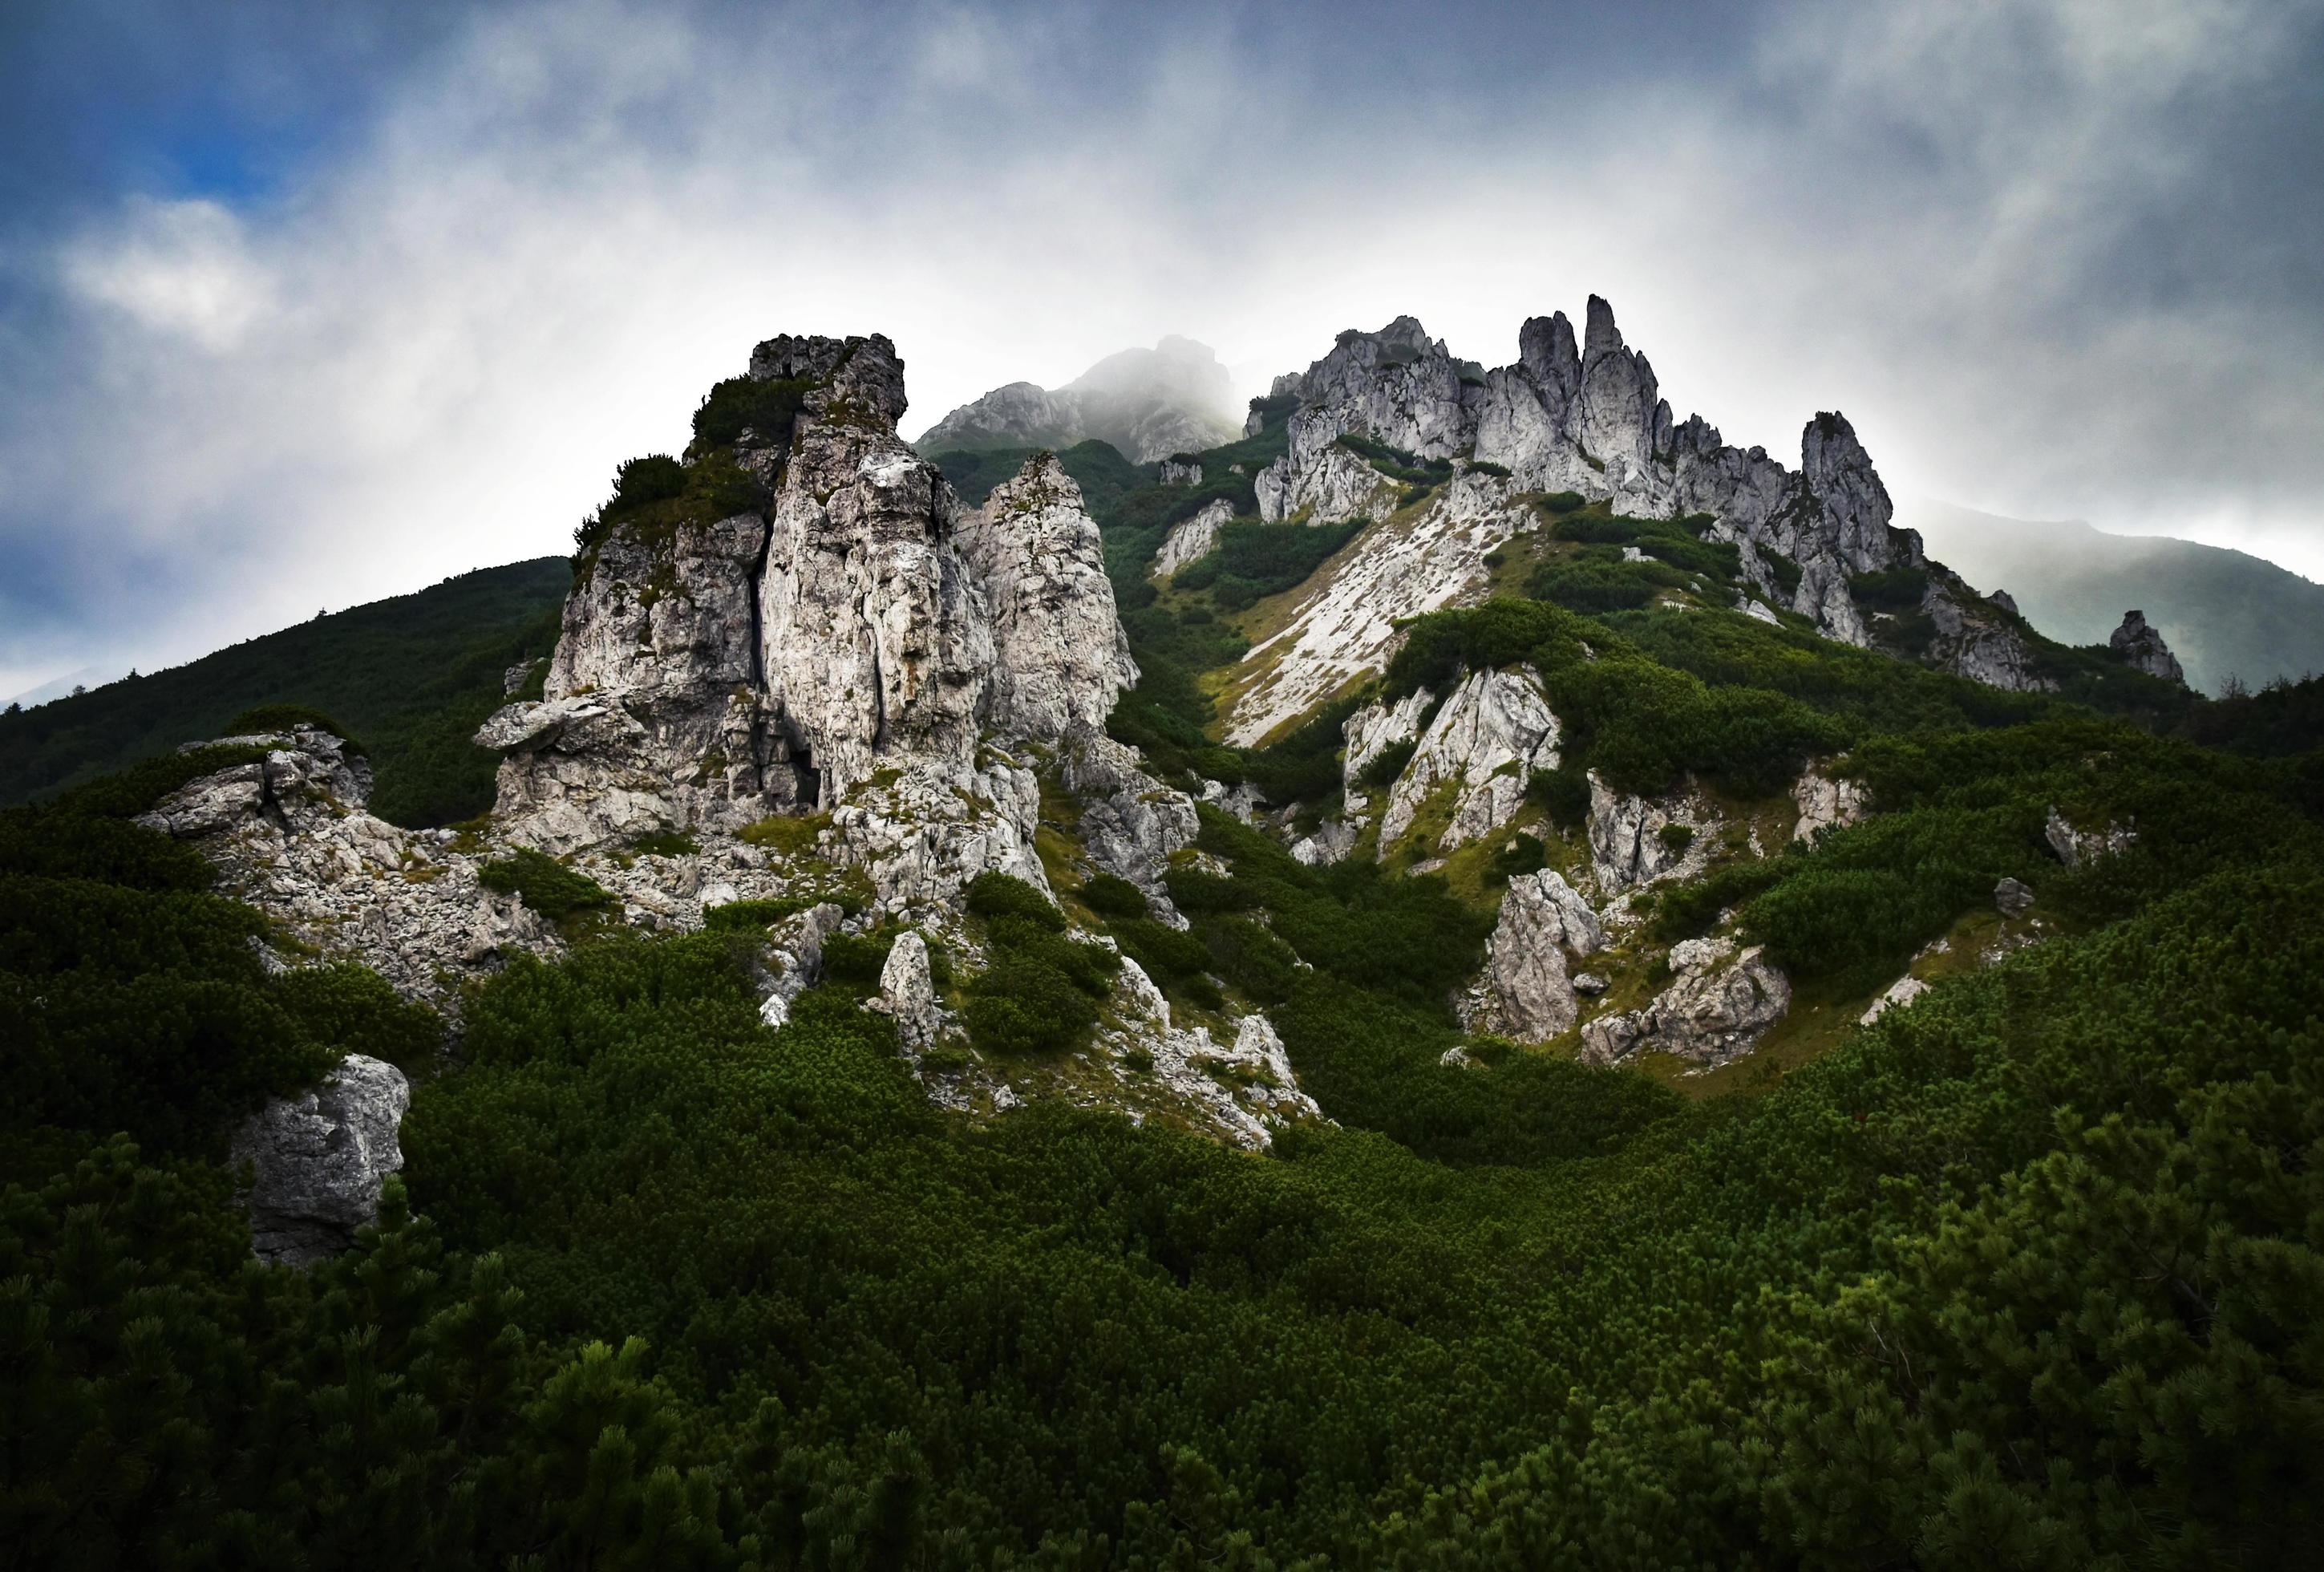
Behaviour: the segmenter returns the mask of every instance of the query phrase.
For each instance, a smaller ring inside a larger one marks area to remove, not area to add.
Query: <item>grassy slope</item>
[[[217,733],[236,713],[262,703],[296,702],[327,711],[366,743],[379,774],[378,811],[406,823],[445,822],[489,807],[492,758],[466,742],[475,726],[501,702],[506,668],[549,653],[571,574],[565,558],[544,558],[464,574],[416,594],[379,601],[253,639],[168,670],[128,680],[0,719],[0,804],[31,800]]]

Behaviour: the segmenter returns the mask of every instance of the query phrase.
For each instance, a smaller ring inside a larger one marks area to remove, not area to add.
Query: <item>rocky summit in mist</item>
[[[1240,422],[1227,372],[1208,345],[1169,335],[1150,349],[1134,348],[1110,355],[1064,387],[1047,391],[1029,382],[1009,383],[954,411],[923,432],[914,444],[924,453],[1018,448],[1066,448],[1090,439],[1106,442],[1136,463],[1149,463],[1176,453],[1199,451],[1231,439]]]
[[[2314,1526],[2324,948],[2324,713],[2312,683],[2210,700],[2188,688],[2161,584],[2074,643],[2044,635],[2036,574],[1959,573],[1902,526],[1873,454],[1841,411],[1803,410],[1796,451],[1738,447],[1673,402],[1604,299],[1517,323],[1505,365],[1459,359],[1412,317],[1345,332],[1230,420],[1216,357],[1183,339],[1110,359],[1060,391],[1010,384],[905,441],[906,360],[886,336],[768,338],[700,400],[685,451],[630,458],[573,551],[0,719],[19,805],[0,817],[0,994],[19,1094],[1,1129],[22,1539],[52,1562],[878,1567],[2295,1564]],[[327,691],[381,720],[370,743],[319,705]]]

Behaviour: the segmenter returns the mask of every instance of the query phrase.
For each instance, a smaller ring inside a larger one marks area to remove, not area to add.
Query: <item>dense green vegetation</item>
[[[1255,831],[1206,814],[1203,842],[1232,873],[1172,882],[1232,986],[1268,997],[1305,1083],[1341,1122],[1287,1135],[1270,1160],[1055,1105],[983,1123],[932,1109],[847,985],[811,992],[779,1033],[761,1026],[739,934],[601,941],[554,967],[521,960],[471,998],[459,1070],[422,1085],[404,1130],[409,1177],[355,1253],[307,1274],[251,1263],[226,1177],[201,1157],[204,1106],[125,1088],[112,1103],[50,1100],[47,1147],[12,1136],[18,1186],[0,1200],[10,1539],[39,1564],[798,1567],[2292,1566],[2306,1556],[2324,1469],[2323,1263],[2310,1233],[2324,1198],[2324,931],[2316,828],[2278,818],[2091,882],[2089,914],[2131,913],[1944,985],[1759,1098],[1691,1107],[1643,1079],[1487,1048],[1485,1068],[1446,1068],[1441,985],[1473,962],[1476,935],[1435,881],[1298,867]],[[11,963],[52,1000],[68,988],[236,989],[281,1013],[227,1043],[217,1114],[379,1032],[377,1009],[318,1013],[243,966],[247,954],[181,851],[153,837],[148,873],[69,880],[180,937],[113,955],[54,950],[57,906],[12,902]],[[2103,738],[2035,729],[1867,750],[1867,775],[1908,815],[2055,771]],[[11,818],[13,840],[119,871],[118,820],[52,809]],[[2161,743],[2130,784],[2077,765],[2098,800],[2218,761]],[[980,920],[1055,929],[1001,887],[979,895]],[[115,1025],[84,1040],[99,1059],[168,1062]],[[109,1142],[106,1124],[167,1104],[177,1124]],[[2276,800],[2286,766],[2250,765],[2246,807]],[[260,1042],[305,1046],[303,1066],[266,1059]],[[12,992],[12,1075],[27,994]]]
[[[1858,825],[1636,901],[1656,942],[1703,930],[1726,908],[1816,997],[1858,1001],[2013,876],[2032,886],[2052,938],[1957,976],[1751,1096],[1692,1102],[1653,1080],[1462,1033],[1452,1001],[1480,963],[1491,919],[1445,875],[1300,865],[1275,837],[1205,807],[1196,852],[1166,877],[1184,931],[1121,879],[1091,878],[1071,902],[1187,1011],[1262,1004],[1330,1122],[1295,1125],[1262,1157],[1052,1096],[996,1119],[937,1109],[862,999],[895,930],[838,936],[780,1031],[757,1009],[763,931],[803,900],[732,903],[699,935],[648,939],[610,924],[555,966],[521,957],[465,995],[459,1040],[358,968],[267,973],[260,915],[217,894],[197,854],[128,821],[164,791],[252,751],[167,754],[0,815],[0,1530],[28,1565],[1086,1569],[2286,1567],[2308,1564],[2324,1501],[2324,753],[2310,686],[2173,710],[2111,676],[2061,696],[2012,696],[1716,608],[1585,610],[1565,591],[1420,618],[1380,687],[1391,695],[1524,661],[1565,723],[1563,763],[1531,782],[1552,820],[1492,848],[1489,879],[1540,867],[1586,803],[1585,769],[1639,792],[1694,777],[1743,800],[1781,792],[1812,755],[1862,783],[1877,811]],[[381,1221],[347,1256],[304,1273],[254,1262],[224,1152],[233,1123],[354,1050],[407,1064],[420,1080]],[[1144,575],[1162,518],[1191,494],[1118,474],[1101,521],[1144,680],[1112,720],[1167,772],[1255,782],[1276,802],[1328,800],[1349,700],[1258,751],[1209,742],[1200,674],[1241,649],[1200,597],[1157,598]],[[970,889],[962,1014],[991,1062],[1070,1065],[1088,1046],[1120,961],[1025,883],[988,874]],[[1692,531],[1556,504],[1561,541],[1627,581],[1726,588],[1732,564]],[[585,935],[606,892],[555,859],[515,853],[486,874]],[[2066,867],[2043,840],[2049,811],[2135,833],[2115,854]],[[696,458],[623,474],[618,507],[682,505]],[[756,428],[740,391],[706,402],[704,440]],[[378,728],[322,692],[252,697],[340,710],[381,758]],[[754,838],[811,837],[817,820],[783,819]]]
[[[505,671],[550,653],[570,576],[564,558],[523,562],[463,575],[418,593],[359,606],[237,644],[177,668],[133,678],[0,718],[0,803],[21,802],[106,774],[187,742],[226,735],[236,714],[265,704],[307,705],[337,717],[365,743],[377,777],[371,809],[393,822],[419,827],[456,822],[490,807],[496,758],[469,742],[476,727],[503,703]]]

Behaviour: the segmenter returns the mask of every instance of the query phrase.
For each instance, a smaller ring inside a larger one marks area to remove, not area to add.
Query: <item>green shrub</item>
[[[1148,915],[1148,902],[1145,894],[1135,885],[1115,875],[1101,874],[1088,880],[1079,892],[1082,902],[1101,916],[1114,919],[1143,919]]]
[[[638,837],[631,843],[631,849],[638,853],[673,858],[698,854],[700,849],[699,843],[688,833],[678,830],[666,830],[652,833]]]
[[[1048,931],[1061,932],[1066,924],[1063,914],[1036,886],[1011,875],[989,871],[980,874],[969,883],[964,892],[966,910],[989,920],[1010,917]]]
[[[1357,774],[1358,782],[1375,791],[1390,787],[1401,776],[1418,749],[1419,738],[1415,736],[1388,744],[1365,763]]]
[[[507,855],[486,863],[478,870],[479,882],[490,889],[519,895],[529,908],[558,922],[585,911],[611,906],[613,896],[595,880],[540,852],[528,848],[516,848]]]
[[[787,897],[743,900],[704,909],[703,917],[706,929],[713,931],[762,929],[809,908],[816,902],[811,898]]]
[[[1673,853],[1683,855],[1693,846],[1696,833],[1692,826],[1674,820],[1660,827],[1656,832],[1656,839],[1665,849]]]
[[[1906,566],[1882,571],[1852,575],[1849,578],[1849,592],[1861,604],[1878,611],[1904,612],[1918,609],[1928,589],[1928,576],[1924,570]]]
[[[812,379],[756,379],[746,375],[717,382],[706,395],[693,416],[694,439],[698,449],[733,447],[748,430],[763,444],[788,446],[795,419],[802,408],[805,396],[815,385]]]
[[[876,990],[897,934],[891,931],[861,935],[836,933],[825,939],[822,950],[822,963],[825,978],[860,994]]]
[[[1539,505],[1551,515],[1562,515],[1576,512],[1589,505],[1588,499],[1580,494],[1570,491],[1563,491],[1545,495],[1539,499]]]
[[[1555,826],[1569,829],[1585,824],[1591,809],[1591,795],[1586,772],[1569,763],[1552,770],[1535,770],[1528,778],[1527,798],[1542,807]]]
[[[1541,870],[1547,865],[1546,847],[1540,838],[1519,831],[1495,851],[1488,873],[1493,882],[1505,883],[1512,879]]]

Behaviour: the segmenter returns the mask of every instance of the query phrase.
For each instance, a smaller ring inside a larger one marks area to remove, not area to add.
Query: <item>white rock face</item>
[[[1859,1017],[1859,1025],[1871,1025],[1892,1009],[1909,1003],[1929,990],[1930,985],[1921,979],[1906,975],[1889,986]]]
[[[908,930],[896,938],[881,971],[880,997],[873,1003],[894,1021],[899,1045],[908,1056],[916,1056],[935,1043],[942,1030],[943,1014],[936,995],[926,940],[917,931]]]
[[[1173,525],[1157,551],[1151,576],[1165,579],[1208,553],[1215,547],[1220,529],[1233,517],[1233,506],[1226,498],[1218,498],[1204,505],[1198,513]]]
[[[1204,469],[1201,463],[1191,459],[1184,461],[1167,458],[1158,465],[1157,483],[1163,485],[1179,485],[1193,486],[1201,485],[1204,477]]]
[[[1384,669],[1401,640],[1396,622],[1481,598],[1488,578],[1484,556],[1516,534],[1540,528],[1539,513],[1515,501],[1510,481],[1480,472],[1461,472],[1413,517],[1379,525],[1359,537],[1311,580],[1303,601],[1281,631],[1253,647],[1240,670],[1252,674],[1229,714],[1228,739],[1238,745],[1255,745],[1275,729],[1336,696],[1364,674]]]
[[[137,822],[192,843],[218,870],[221,891],[266,911],[298,940],[332,960],[355,960],[374,968],[401,993],[447,1011],[456,1011],[459,978],[495,968],[519,948],[547,956],[563,948],[556,933],[513,895],[485,889],[479,879],[482,858],[461,853],[436,836],[402,830],[364,811],[371,780],[369,766],[337,737],[308,727],[290,733],[222,740],[267,750],[263,762],[234,766],[191,781],[165,797]]]
[[[1138,679],[1102,559],[1099,530],[1087,513],[1078,485],[1052,456],[1035,455],[1016,476],[995,489],[983,507],[964,520],[959,535],[961,556],[982,589],[991,623],[993,662],[981,712],[986,724],[1007,738],[1054,742],[1078,727],[1102,727],[1120,692]]]
[[[1374,699],[1359,707],[1342,725],[1344,794],[1352,800],[1363,795],[1359,779],[1367,765],[1387,749],[1416,736],[1421,717],[1434,699],[1426,689],[1418,689],[1391,705]]]
[[[837,904],[825,902],[784,920],[771,929],[762,960],[761,1018],[769,1028],[779,1029],[788,1023],[792,1004],[821,977],[823,944],[841,928],[845,913]]]
[[[1288,848],[1293,858],[1306,866],[1325,866],[1342,861],[1352,853],[1360,838],[1360,828],[1346,820],[1333,817],[1323,821],[1314,833],[1295,840]]]
[[[2110,635],[2109,643],[2116,655],[2137,670],[2162,680],[2184,686],[2185,680],[2182,666],[2168,647],[2160,632],[2149,624],[2142,610],[2126,610],[2121,625]]]
[[[1921,607],[1936,629],[1925,656],[1932,665],[2010,692],[2052,690],[2057,685],[2036,671],[2031,649],[2014,617],[2015,606],[2004,606],[2005,597],[1980,597],[1950,571],[1932,566]]]
[[[1641,1010],[1591,1021],[1582,1027],[1582,1063],[1604,1066],[1617,1063],[1641,1050],[1663,1051],[1707,1068],[1748,1053],[1789,1009],[1790,987],[1782,972],[1765,961],[1760,946],[1735,953],[1731,940],[1691,940],[1674,948],[1670,959],[1676,977],[1666,990]]]
[[[753,351],[751,375],[809,384],[789,430],[746,433],[736,460],[769,487],[767,512],[669,532],[618,524],[583,569],[540,704],[512,706],[488,721],[478,739],[505,751],[499,809],[509,838],[559,855],[669,828],[728,833],[768,814],[829,809],[845,857],[869,869],[887,902],[945,901],[978,873],[995,868],[1042,883],[1031,849],[1038,794],[975,758],[979,739],[1051,744],[1102,723],[1121,689],[1137,680],[1078,485],[1053,458],[1038,455],[976,511],[963,510],[939,473],[894,435],[905,404],[901,364],[885,338],[776,338]]]
[[[1231,1046],[1217,1044],[1205,1026],[1174,1027],[1167,1001],[1136,961],[1125,958],[1116,985],[1113,1013],[1122,1024],[1102,1034],[1102,1043],[1114,1057],[1141,1050],[1151,1057],[1151,1078],[1178,1108],[1190,1111],[1231,1143],[1261,1151],[1272,1145],[1273,1130],[1290,1119],[1322,1116],[1314,1102],[1300,1090],[1285,1047],[1268,1019],[1258,1013],[1240,1019]],[[1222,1078],[1205,1066],[1228,1072]]]
[[[1538,675],[1526,667],[1513,670],[1472,672],[1452,693],[1433,720],[1408,764],[1393,786],[1380,830],[1383,847],[1402,838],[1429,798],[1449,783],[1455,791],[1449,825],[1435,846],[1445,853],[1506,826],[1522,805],[1532,770],[1556,768],[1560,726],[1542,694]]]
[[[1601,891],[1609,896],[1675,874],[1684,874],[1701,868],[1707,855],[1708,844],[1717,828],[1716,818],[1702,805],[1683,798],[1652,800],[1613,792],[1592,770],[1588,776],[1591,801],[1588,829],[1595,874]],[[1674,824],[1683,827],[1692,836],[1665,837],[1664,830]]]
[[[1157,919],[1176,927],[1185,926],[1164,886],[1163,876],[1170,855],[1193,844],[1201,827],[1193,799],[1147,774],[1138,751],[1096,731],[1075,736],[1062,755],[1065,784],[1082,805],[1081,832],[1084,846],[1098,867],[1140,888]]]
[[[1400,488],[1360,456],[1338,446],[1326,446],[1305,462],[1296,463],[1288,456],[1275,460],[1253,480],[1261,518],[1267,522],[1280,522],[1306,509],[1306,522],[1318,524],[1385,516],[1399,506]]]
[[[1573,1027],[1580,1005],[1567,969],[1567,955],[1581,959],[1604,947],[1604,933],[1595,913],[1559,874],[1545,870],[1511,879],[1489,946],[1482,977],[1462,1002],[1462,1022],[1470,1031],[1493,1033],[1532,1044],[1545,1041]]]
[[[2082,830],[2067,819],[2054,804],[2048,809],[2043,838],[2062,864],[2070,869],[2119,853],[2135,843],[2137,837],[2135,828],[2110,823],[2102,829]]]
[[[1790,794],[1800,814],[1792,837],[1796,841],[1812,844],[1827,828],[1842,828],[1858,822],[1866,812],[1866,793],[1861,784],[1852,780],[1827,776],[1811,765],[1794,785]]]
[[[410,1101],[408,1081],[395,1067],[363,1055],[350,1055],[317,1087],[295,1097],[272,1099],[238,1130],[232,1147],[232,1161],[254,1165],[254,1181],[247,1197],[255,1253],[263,1260],[303,1267],[336,1255],[352,1245],[357,1230],[376,1221],[384,1178],[404,1165],[399,1143],[400,1122]]]

